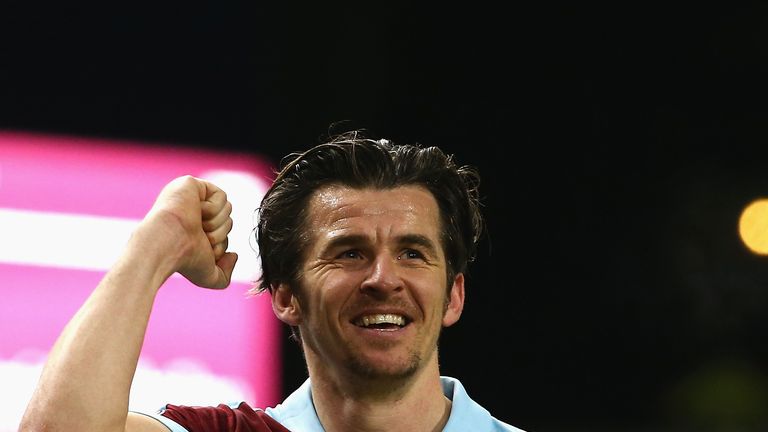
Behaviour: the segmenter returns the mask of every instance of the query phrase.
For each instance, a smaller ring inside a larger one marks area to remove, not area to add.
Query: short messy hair
[[[261,275],[253,291],[260,292],[272,289],[281,283],[297,286],[305,250],[311,240],[307,228],[309,201],[314,192],[327,185],[341,185],[353,188],[391,189],[401,186],[415,185],[424,187],[434,196],[439,208],[441,223],[441,242],[446,258],[449,284],[458,273],[466,273],[468,265],[475,257],[478,242],[483,230],[483,220],[481,215],[478,189],[480,177],[475,167],[457,165],[452,156],[433,146],[423,148],[418,144],[398,145],[388,140],[367,138],[361,129],[334,135],[326,142],[299,153],[292,153],[283,158],[276,177],[257,210],[257,224],[255,232],[261,263]]]

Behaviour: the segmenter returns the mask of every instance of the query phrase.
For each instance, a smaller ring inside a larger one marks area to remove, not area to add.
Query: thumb
[[[212,284],[209,285],[210,288],[221,289],[228,287],[231,282],[231,277],[236,263],[238,259],[238,255],[233,252],[227,252],[216,262],[216,266],[214,268],[214,272]]]

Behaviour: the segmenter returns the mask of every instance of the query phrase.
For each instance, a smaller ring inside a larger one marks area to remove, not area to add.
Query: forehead
[[[310,228],[318,230],[337,230],[368,226],[379,228],[385,224],[391,229],[406,228],[423,230],[425,234],[438,234],[440,223],[439,207],[432,193],[422,186],[414,185],[402,186],[389,189],[374,189],[370,188],[358,189],[340,185],[329,185],[317,190],[310,199],[308,217]]]

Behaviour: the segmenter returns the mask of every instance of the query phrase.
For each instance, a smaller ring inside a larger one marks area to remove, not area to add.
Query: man
[[[464,308],[464,274],[473,255],[482,226],[477,193],[478,176],[471,168],[459,167],[439,149],[404,146],[364,138],[357,132],[349,132],[288,159],[261,203],[257,233],[263,272],[257,291],[269,291],[276,316],[291,327],[303,351],[310,378],[280,405],[261,411],[248,406],[188,407],[169,405],[155,416],[128,412],[129,391],[155,295],[166,279],[177,271],[199,287],[226,288],[238,256],[227,251],[231,206],[224,192],[207,181],[187,176],[169,182],[132,236],[125,251],[64,330],[51,353],[22,422],[22,431],[228,431],[512,431],[519,430],[497,419],[469,398],[459,380],[440,376],[437,347],[441,329],[457,322]]]

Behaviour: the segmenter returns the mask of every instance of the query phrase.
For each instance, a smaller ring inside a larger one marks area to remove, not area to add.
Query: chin
[[[349,368],[353,373],[367,379],[398,379],[407,378],[414,375],[418,370],[421,363],[419,356],[411,356],[410,358],[399,361],[391,358],[375,360],[376,359],[365,359],[357,357],[353,358],[348,362]]]

